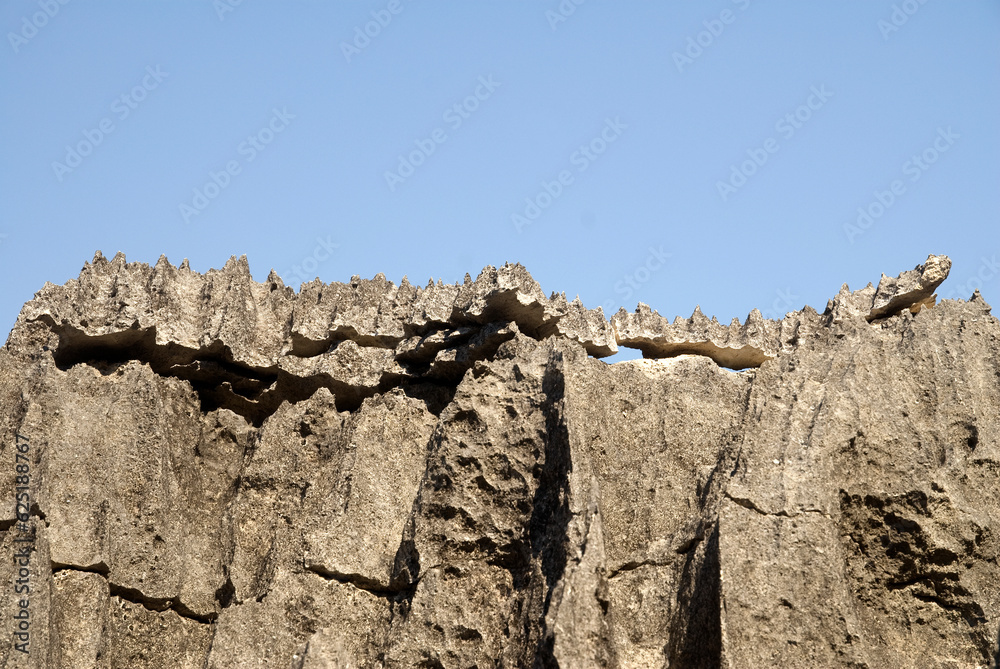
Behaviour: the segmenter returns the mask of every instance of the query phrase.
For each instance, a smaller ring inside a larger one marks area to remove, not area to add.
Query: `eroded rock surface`
[[[395,285],[384,278],[286,288],[276,275],[254,283],[244,258],[202,275],[162,259],[155,267],[99,256],[66,286],[47,285],[24,308],[0,356],[0,478],[11,497],[1,516],[0,613],[12,641],[0,653],[4,667],[684,667],[990,667],[1000,662],[1000,325],[981,296],[935,304],[933,294],[951,266],[944,256],[855,292],[845,286],[821,314],[808,307],[775,322],[751,315],[726,327],[700,313],[671,323],[646,306],[612,318],[541,290],[520,265],[489,268],[463,284]],[[621,345],[640,348],[647,358],[609,365],[600,360]]]
[[[705,355],[716,361],[719,365],[737,370],[758,366],[782,352],[790,352],[802,340],[859,315],[870,321],[895,314],[905,309],[914,313],[935,303],[934,291],[947,278],[952,263],[947,256],[930,255],[925,263],[894,278],[883,275],[876,289],[870,282],[864,289],[851,292],[846,284],[836,298],[830,301],[825,312],[820,314],[810,307],[787,314],[781,321],[765,320],[757,308],[753,310],[742,325],[736,318],[726,327],[715,318],[707,319],[698,306],[688,320],[677,316],[673,323],[641,302],[633,314],[622,309],[610,319],[619,345],[640,349],[646,358],[664,358],[687,354]]]

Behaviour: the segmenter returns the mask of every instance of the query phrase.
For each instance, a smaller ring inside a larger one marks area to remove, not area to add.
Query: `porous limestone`
[[[0,483],[10,496],[0,515],[0,613],[10,643],[0,648],[0,667],[241,667],[487,667],[964,668],[996,666],[1000,657],[1000,325],[981,295],[935,304],[933,293],[951,268],[945,256],[852,293],[846,285],[821,313],[808,307],[776,321],[752,314],[726,327],[700,313],[670,322],[645,305],[611,319],[561,295],[546,296],[522,266],[491,267],[459,284],[395,285],[383,276],[290,289],[273,272],[263,284],[252,280],[245,257],[202,275],[162,259],[154,266],[98,256],[64,286],[45,285],[23,309],[0,355]],[[646,359],[605,364],[619,346],[640,348]]]

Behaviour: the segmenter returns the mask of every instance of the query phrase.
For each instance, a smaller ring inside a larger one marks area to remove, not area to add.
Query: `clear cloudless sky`
[[[669,317],[690,315],[695,306],[725,322],[756,307],[774,318],[809,303],[820,311],[845,281],[854,289],[914,267],[930,253],[949,254],[955,265],[939,296],[968,298],[976,288],[994,305],[1000,298],[1000,3],[990,0],[719,0],[688,2],[581,0],[494,1],[8,0],[0,5],[0,327],[5,339],[22,305],[47,281],[60,284],[76,276],[97,250],[153,265],[161,254],[203,272],[245,253],[257,281],[274,269],[295,289],[305,280],[346,281],[352,276],[456,282],[488,265],[522,262],[544,288],[611,312],[645,302]]]

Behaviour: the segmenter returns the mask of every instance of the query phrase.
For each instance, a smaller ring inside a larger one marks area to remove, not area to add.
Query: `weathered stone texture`
[[[0,513],[0,612],[12,643],[0,647],[0,667],[429,667],[724,667],[967,668],[996,666],[1000,657],[1000,325],[981,296],[935,304],[934,291],[951,269],[947,256],[933,256],[915,269],[852,293],[846,285],[821,313],[807,307],[774,322],[753,314],[726,327],[700,313],[670,322],[644,305],[611,318],[541,289],[518,264],[486,269],[475,281],[422,288],[375,279],[287,288],[275,274],[256,284],[244,258],[202,275],[162,259],[153,267],[97,256],[73,282],[44,288],[24,308],[0,357],[0,483],[11,497]],[[621,345],[640,348],[647,359],[608,364],[600,360]],[[17,650],[18,613],[29,600],[30,652]],[[27,479],[30,501],[16,507],[14,495]],[[30,593],[14,591],[27,568]]]

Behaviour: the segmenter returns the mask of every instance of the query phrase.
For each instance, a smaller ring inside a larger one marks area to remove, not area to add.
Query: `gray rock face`
[[[931,255],[924,264],[893,278],[883,275],[877,288],[869,283],[866,288],[852,292],[844,285],[839,295],[828,304],[826,312],[819,314],[810,307],[787,314],[781,321],[765,320],[758,309],[754,309],[742,325],[735,317],[729,326],[723,326],[713,317],[710,321],[697,306],[690,319],[685,320],[678,316],[671,322],[642,303],[631,315],[623,309],[613,316],[611,323],[619,345],[640,349],[646,358],[664,358],[687,354],[706,355],[721,365],[736,370],[759,366],[781,352],[790,353],[803,338],[828,329],[833,324],[862,314],[868,322],[895,314],[905,309],[917,314],[921,308],[935,305],[935,289],[947,278],[951,265],[949,257]]]
[[[0,648],[3,667],[620,667],[773,667],[929,668],[990,667],[1000,662],[1000,325],[981,296],[935,304],[933,293],[951,268],[945,256],[853,293],[845,286],[821,314],[807,307],[774,322],[753,314],[726,327],[700,314],[671,323],[647,307],[606,318],[558,295],[547,297],[521,266],[492,267],[461,285],[396,286],[383,277],[291,290],[275,275],[254,283],[244,258],[202,275],[161,260],[155,267],[97,256],[76,281],[44,287],[24,308],[0,357],[0,478],[10,500],[0,507],[1,613],[12,643]],[[609,365],[600,360],[622,346],[640,347],[647,359]]]

